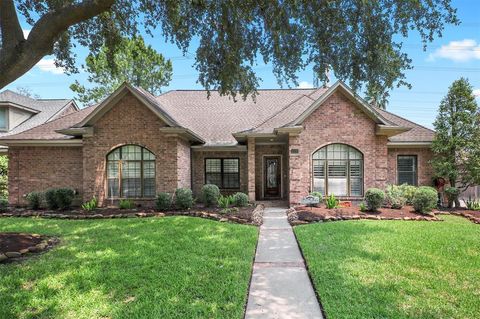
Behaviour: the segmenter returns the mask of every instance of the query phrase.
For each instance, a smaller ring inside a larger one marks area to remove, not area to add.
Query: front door
[[[280,156],[265,156],[264,159],[264,198],[277,198],[281,197],[281,160]]]

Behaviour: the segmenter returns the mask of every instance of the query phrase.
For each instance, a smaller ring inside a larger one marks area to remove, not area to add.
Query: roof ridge
[[[380,109],[380,111],[382,111],[394,116],[395,116],[410,123],[423,128],[430,131],[434,133],[436,133],[437,132],[425,126],[412,121],[396,114],[391,112],[384,109]]]
[[[316,101],[310,97],[313,94],[319,90],[321,88],[316,88],[314,91],[307,95],[303,94],[301,95],[285,106],[281,108],[281,109],[265,119],[264,121],[251,128],[254,129],[258,128],[272,119],[279,114],[304,97],[310,98],[312,101]]]

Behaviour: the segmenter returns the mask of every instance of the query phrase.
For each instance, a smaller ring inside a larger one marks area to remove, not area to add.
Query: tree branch
[[[14,0],[4,0],[0,2],[0,26],[2,37],[2,52],[4,48],[9,49],[13,48],[19,44],[19,42],[24,40],[23,32],[20,25],[13,1]]]
[[[54,45],[59,36],[71,26],[96,16],[110,9],[115,0],[86,0],[80,3],[65,6],[60,9],[49,12],[43,16],[36,22],[31,31],[27,40],[22,42],[18,45],[12,46],[3,42],[0,52],[0,79],[0,89],[24,74],[29,70],[45,56],[51,53]],[[4,34],[3,23],[2,24],[2,35]],[[15,18],[18,24],[18,19],[15,12]],[[5,2],[13,2],[9,0]]]

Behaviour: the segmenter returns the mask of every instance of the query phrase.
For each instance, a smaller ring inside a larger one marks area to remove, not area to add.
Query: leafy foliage
[[[118,205],[120,209],[131,209],[135,208],[135,204],[132,200],[128,199],[120,199],[119,203]]]
[[[56,191],[55,196],[58,208],[62,210],[64,210],[70,208],[74,198],[75,193],[73,189],[67,188],[57,188]]]
[[[46,203],[48,208],[52,210],[55,210],[59,208],[57,201],[56,194],[56,189],[48,189],[45,193],[44,195]]]
[[[234,197],[234,204],[239,207],[245,207],[248,205],[249,201],[248,195],[244,193],[240,192],[238,192],[233,195]]]
[[[5,213],[3,212],[7,212],[8,208],[8,204],[9,204],[7,199],[5,198],[0,198],[0,212]]]
[[[114,53],[113,57],[109,56],[109,49],[106,45],[96,54],[91,53],[87,56],[85,69],[89,74],[88,81],[96,86],[92,88],[87,88],[76,81],[70,87],[73,91],[77,93],[79,101],[85,103],[99,102],[110,94],[120,85],[125,81],[130,83],[137,87],[141,87],[156,95],[161,93],[161,87],[169,85],[172,75],[172,64],[170,60],[165,60],[164,56],[153,49],[150,45],[146,46],[142,37],[138,36],[131,39],[123,39],[119,46],[119,50]],[[113,73],[110,67],[110,63],[114,63],[116,67]]]
[[[219,187],[213,184],[206,184],[202,187],[201,191],[202,201],[208,208],[217,204],[220,193]]]
[[[397,85],[406,85],[404,70],[411,68],[411,60],[401,50],[402,43],[399,39],[407,36],[412,31],[417,31],[425,45],[441,34],[445,23],[458,23],[455,10],[449,0],[437,1],[413,1],[401,2],[385,0],[372,1],[350,0],[315,1],[202,1],[110,0],[81,2],[68,0],[18,0],[17,7],[19,12],[27,22],[33,26],[28,39],[24,40],[20,26],[1,25],[1,33],[7,35],[0,48],[0,73],[7,76],[0,78],[0,88],[22,75],[44,56],[53,52],[56,58],[56,63],[70,73],[78,71],[75,65],[73,48],[78,45],[86,47],[96,56],[105,44],[109,48],[107,56],[113,75],[117,69],[113,57],[121,48],[122,38],[136,36],[139,29],[145,29],[150,35],[155,28],[159,28],[164,37],[177,45],[186,55],[193,40],[199,44],[195,54],[195,67],[199,73],[199,83],[208,89],[219,89],[221,94],[240,94],[244,97],[255,90],[261,79],[253,72],[257,58],[273,65],[273,71],[280,84],[298,84],[297,73],[310,64],[319,82],[327,81],[327,70],[333,70],[336,79],[349,80],[352,87],[357,90],[366,83],[369,94],[378,102],[385,98],[385,91]],[[5,7],[6,16],[16,16],[15,7]]]
[[[332,195],[327,196],[325,200],[325,202],[326,208],[331,209],[337,208],[339,203],[339,200],[336,198],[334,194],[330,194]]]
[[[480,200],[476,200],[469,197],[469,199],[465,200],[464,200],[467,207],[467,209],[476,211],[480,211]]]
[[[322,193],[318,192],[311,192],[310,195],[316,197],[320,198],[319,199],[319,203],[322,203],[323,199],[323,197]]]
[[[383,190],[376,188],[371,188],[366,191],[365,196],[365,200],[369,211],[375,211],[379,209],[381,207],[385,200],[385,193]]]
[[[462,78],[453,82],[446,97],[442,101],[440,105],[439,113],[434,124],[436,132],[435,138],[432,145],[434,155],[431,163],[437,176],[445,177],[449,182],[451,186],[458,187],[463,190],[474,184],[480,184],[480,142],[480,110],[473,94],[473,88],[466,78]]]
[[[228,195],[224,196],[223,195],[219,197],[218,202],[219,207],[225,209],[229,208],[229,207],[235,203],[235,199],[232,195]]]
[[[172,196],[168,193],[162,192],[158,194],[156,200],[156,209],[159,211],[166,211],[170,209],[172,204]]]
[[[193,207],[194,201],[193,197],[192,192],[190,189],[186,188],[177,188],[175,192],[175,202],[176,208],[181,209],[189,209]]]
[[[91,211],[95,210],[98,206],[98,201],[96,197],[93,197],[92,199],[82,204],[82,209],[86,211]]]
[[[366,206],[365,202],[362,201],[359,205],[359,208],[361,212],[366,212],[367,210],[367,204]]]
[[[401,184],[403,185],[398,186],[400,191],[401,191],[402,195],[405,199],[406,200],[406,204],[411,205],[413,205],[413,198],[417,188],[416,186],[405,184]]]
[[[448,199],[449,207],[453,207],[453,203],[456,202],[458,202],[458,198],[460,194],[460,190],[458,188],[449,186],[450,187],[446,187],[444,191],[447,198]]]
[[[4,155],[0,155],[0,198],[8,198],[8,156]]]
[[[26,198],[29,203],[29,207],[34,210],[36,210],[40,209],[43,197],[43,193],[39,192],[30,192],[32,193],[27,194]]]
[[[394,209],[400,209],[406,204],[406,200],[402,191],[401,187],[396,185],[388,185],[385,192],[385,205]]]
[[[420,186],[415,192],[413,200],[413,204],[415,211],[422,213],[426,213],[431,211],[436,207],[438,198],[437,192],[434,188],[426,186]]]

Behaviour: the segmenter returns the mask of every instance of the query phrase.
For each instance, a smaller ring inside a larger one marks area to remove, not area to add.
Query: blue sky
[[[414,69],[406,72],[408,82],[412,84],[412,90],[403,87],[393,90],[387,110],[417,122],[431,128],[436,115],[439,103],[442,98],[446,93],[451,82],[463,76],[468,78],[473,86],[480,102],[480,0],[454,0],[453,4],[458,10],[458,16],[462,23],[458,26],[447,26],[442,37],[429,44],[427,50],[423,51],[419,36],[414,31],[404,42],[404,50],[412,60]],[[26,74],[5,88],[14,90],[18,87],[25,87],[44,98],[72,98],[75,96],[68,86],[76,80],[86,84],[87,74],[82,73],[71,76],[67,76],[53,65],[53,57],[45,57],[41,62]],[[194,60],[192,54],[182,55],[181,51],[173,45],[165,42],[157,29],[154,39],[145,35],[145,40],[166,57],[171,59],[173,64],[173,78],[169,86],[164,88],[164,91],[176,89],[201,89],[200,85],[196,83],[198,74],[193,67]],[[259,63],[255,70],[262,79],[261,88],[277,88],[278,85],[270,66]],[[313,80],[313,73],[308,69],[299,73],[300,87],[311,87]],[[78,48],[77,52],[79,65],[83,62],[88,50],[84,48]],[[23,28],[28,32],[30,25],[22,23]],[[188,52],[196,52],[193,45]]]

